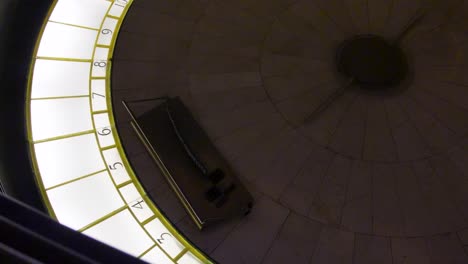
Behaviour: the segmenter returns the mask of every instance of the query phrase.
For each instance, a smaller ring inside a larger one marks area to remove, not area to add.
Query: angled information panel
[[[131,125],[153,159],[158,166],[175,193],[198,228],[202,229],[214,223],[235,217],[249,214],[253,205],[253,198],[226,161],[214,145],[179,97],[146,99],[144,101],[152,100],[161,102],[140,116],[136,117],[126,101],[122,102],[132,118]]]
[[[32,63],[28,90],[27,119],[32,161],[34,166],[38,185],[51,215],[63,224],[130,254],[152,263],[212,263],[208,259],[177,232],[147,196],[137,179],[124,154],[115,126],[110,97],[110,73],[113,50],[119,28],[133,0],[57,0],[52,7],[48,19],[45,23],[35,51],[36,56]]]

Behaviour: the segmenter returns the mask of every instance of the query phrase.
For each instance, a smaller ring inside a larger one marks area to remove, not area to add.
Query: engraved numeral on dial
[[[112,170],[117,170],[119,166],[120,167],[123,168],[123,164],[120,162],[116,162],[111,165],[108,165],[109,169]]]
[[[111,133],[111,129],[106,127],[102,128],[102,129],[97,131],[98,134],[102,136],[106,136],[110,134]]]
[[[162,240],[163,241],[166,239],[163,237],[168,236],[172,238],[171,234],[167,233],[163,233],[161,234],[159,239],[157,239],[158,243],[163,244]]]

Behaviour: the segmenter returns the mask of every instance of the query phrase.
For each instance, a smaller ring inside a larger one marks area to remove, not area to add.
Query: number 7
[[[105,97],[105,95],[103,95],[96,93],[93,92],[92,95],[93,100],[95,95],[101,97]]]

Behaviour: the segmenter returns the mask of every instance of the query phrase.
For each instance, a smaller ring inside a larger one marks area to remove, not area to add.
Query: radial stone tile
[[[452,233],[448,234],[438,235],[428,239],[427,240],[429,252],[430,253],[431,263],[435,263],[439,264],[446,263],[460,263],[460,264],[468,262],[468,257],[456,234]]]
[[[412,263],[417,264],[421,264],[430,263],[428,248],[425,240],[421,238],[393,238],[391,242],[391,246],[393,258],[393,263],[397,264]]]
[[[317,245],[322,225],[316,222],[314,222],[304,217],[294,214],[290,214],[283,226],[274,243],[269,250],[263,262],[266,263],[308,263],[312,256]]]
[[[391,246],[389,238],[384,237],[380,237],[365,235],[356,235],[355,241],[354,258],[354,263],[370,264],[374,263],[378,263],[387,264],[392,263]]]
[[[346,200],[343,209],[341,221],[341,225],[348,229],[363,233],[372,233],[372,210],[371,195],[372,191],[371,186],[372,182],[371,167],[369,163],[365,163],[361,161],[354,161],[350,172]]]
[[[245,218],[245,220],[231,232],[218,248],[213,253],[213,257],[221,263],[259,263],[275,239],[288,214],[288,209],[277,205],[267,198],[261,198],[257,202],[255,208],[251,214]]]
[[[320,237],[318,244],[311,262],[314,263],[335,263],[339,264],[343,263],[352,263],[354,246],[354,234],[350,232],[341,231],[337,229],[331,228],[323,228]]]
[[[397,194],[401,202],[404,226],[404,233],[408,236],[420,236],[428,234],[431,234],[431,230],[433,223],[430,219],[430,213],[427,205],[420,188],[418,179],[414,173],[410,164],[405,165],[400,165],[395,168],[395,172],[397,184]]]
[[[391,165],[378,164],[373,166],[372,170],[373,200],[373,232],[380,235],[393,235],[398,234],[403,235],[404,222],[403,221],[403,213],[401,209],[402,204],[397,194],[397,185],[395,167]]]

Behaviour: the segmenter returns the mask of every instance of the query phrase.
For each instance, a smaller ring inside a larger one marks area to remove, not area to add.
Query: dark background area
[[[25,102],[30,64],[33,54],[36,40],[49,8],[53,0],[1,0],[0,5],[0,123],[0,180],[6,193],[11,196],[32,206],[42,211],[45,209],[37,189],[29,156],[25,117]]]

